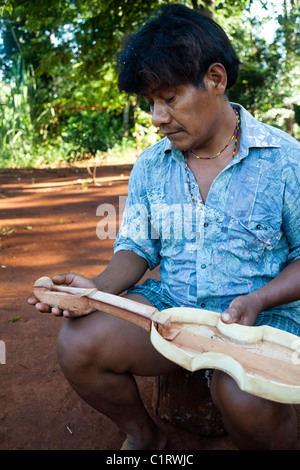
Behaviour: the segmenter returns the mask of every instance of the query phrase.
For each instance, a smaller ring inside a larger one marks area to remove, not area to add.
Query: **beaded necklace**
[[[236,123],[234,132],[228,143],[227,143],[223,149],[213,156],[211,157],[202,157],[197,155],[192,152],[192,149],[190,149],[190,153],[196,158],[201,159],[212,159],[217,157],[230,145],[234,138],[238,139],[237,138],[237,133],[238,135],[240,121],[239,114],[235,109],[234,111],[236,115]]]
[[[232,159],[236,158],[235,157],[236,151],[239,132],[240,126],[240,118],[238,113],[235,109],[236,117],[236,125],[235,132],[233,136],[234,137],[235,136],[234,148],[233,150]],[[185,166],[189,191],[192,199],[195,204],[198,205],[198,204],[193,194],[191,189],[191,185],[189,175],[189,171],[187,163],[188,151],[183,151]],[[222,153],[223,150],[228,146],[230,141],[220,153],[213,157],[209,157],[210,160],[210,158],[214,158]],[[200,158],[202,157],[198,157],[196,158]]]

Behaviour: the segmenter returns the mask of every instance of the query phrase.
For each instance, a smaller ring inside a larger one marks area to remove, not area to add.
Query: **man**
[[[91,280],[76,274],[63,274],[55,277],[54,282],[84,287],[96,286],[100,290],[116,294],[126,293],[126,297],[163,309],[175,306],[189,306],[221,312],[223,322],[250,325],[267,324],[300,335],[300,282],[299,211],[300,145],[285,133],[257,122],[242,106],[228,102],[227,91],[237,80],[239,61],[224,31],[210,19],[181,5],[167,5],[134,36],[129,39],[119,59],[119,85],[122,90],[143,95],[150,104],[153,122],[166,137],[147,150],[138,158],[131,174],[126,209],[111,261],[103,273]],[[58,338],[58,356],[63,371],[72,386],[86,402],[113,420],[127,436],[122,449],[164,449],[167,439],[147,413],[142,402],[134,379],[135,375],[149,376],[165,374],[176,370],[178,366],[160,355],[151,345],[149,335],[141,328],[101,312],[85,311],[76,319],[74,313],[39,304],[35,298],[29,300],[40,310],[68,317]],[[271,402],[242,392],[232,378],[220,371],[214,371],[210,393],[221,412],[225,426],[238,449],[293,449],[296,442],[297,426],[294,408],[289,405]],[[152,269],[160,265],[161,281],[149,280],[142,286],[136,286],[148,268]]]

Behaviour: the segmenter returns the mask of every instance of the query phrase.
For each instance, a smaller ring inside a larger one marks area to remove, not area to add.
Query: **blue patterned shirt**
[[[202,201],[198,186],[192,172],[189,171],[192,192],[197,204],[192,199],[188,187],[186,170],[182,152],[172,148],[170,141],[164,138],[143,152],[137,159],[130,176],[127,200],[122,222],[115,244],[115,250],[131,250],[147,260],[150,270],[160,265],[161,288],[177,305],[202,308],[219,312],[224,311],[236,296],[247,294],[263,286],[279,274],[287,264],[300,257],[300,144],[287,134],[275,128],[259,122],[240,105],[232,104],[241,114],[241,136],[239,153],[212,182],[205,205]],[[294,302],[282,307],[276,307],[272,312],[282,312],[300,325],[300,302]]]

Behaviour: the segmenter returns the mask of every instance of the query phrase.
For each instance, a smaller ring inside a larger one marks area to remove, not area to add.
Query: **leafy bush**
[[[61,127],[61,136],[64,142],[68,143],[74,154],[78,156],[93,155],[98,151],[105,151],[112,147],[117,143],[121,141],[124,133],[122,126],[122,117],[113,113],[105,112],[100,112],[97,110],[86,110],[84,111],[80,111],[73,115],[71,115]]]

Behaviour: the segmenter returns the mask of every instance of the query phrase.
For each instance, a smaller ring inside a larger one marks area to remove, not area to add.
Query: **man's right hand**
[[[92,280],[81,275],[74,273],[64,273],[56,275],[52,279],[53,283],[57,285],[65,285],[71,287],[92,288],[96,288],[96,286]],[[91,313],[96,310],[92,308],[85,311],[78,312],[74,312],[66,310],[62,310],[56,307],[50,307],[50,306],[40,302],[35,296],[31,296],[28,300],[28,304],[35,306],[36,309],[43,313],[51,313],[56,316],[63,316],[67,318],[73,318],[86,315]]]

